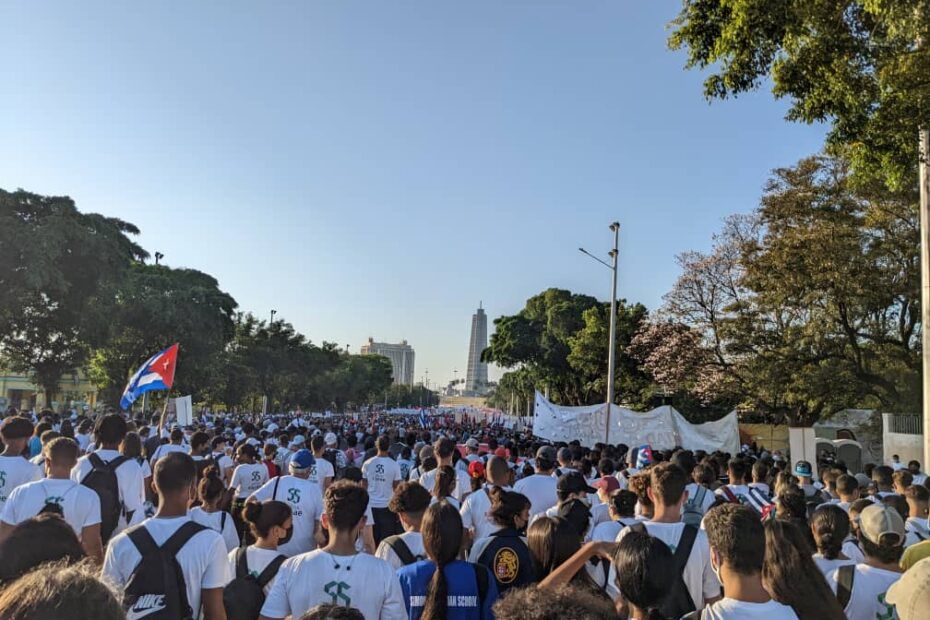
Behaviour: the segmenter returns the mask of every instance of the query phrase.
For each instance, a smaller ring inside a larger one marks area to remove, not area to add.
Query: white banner
[[[735,411],[719,420],[702,424],[692,424],[671,406],[663,406],[647,412],[638,412],[614,405],[610,407],[609,421],[606,404],[577,407],[564,407],[553,404],[537,391],[536,395],[533,434],[544,439],[567,442],[578,439],[583,446],[592,447],[599,442],[613,444],[623,443],[631,447],[647,444],[656,449],[664,450],[679,446],[692,450],[704,450],[710,452],[718,450],[735,454],[739,452],[739,438],[737,417]]]
[[[175,409],[177,422],[179,426],[187,426],[193,424],[193,418],[192,397],[189,395],[173,399],[172,399]]]

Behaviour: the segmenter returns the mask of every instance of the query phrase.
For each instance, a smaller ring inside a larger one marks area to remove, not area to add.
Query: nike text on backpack
[[[682,509],[682,520],[685,524],[690,525],[699,526],[704,516],[703,507],[704,500],[708,491],[706,487],[698,485],[698,489],[693,498],[689,497]]]
[[[283,555],[279,555],[270,562],[262,572],[256,577],[249,571],[247,563],[247,547],[239,547],[236,552],[236,574],[234,579],[224,587],[223,600],[228,620],[255,620],[259,617],[261,609],[265,601],[264,588],[276,575],[281,565],[287,558]]]
[[[849,564],[838,567],[836,575],[837,587],[836,596],[842,608],[845,610],[850,601],[855,574],[855,569],[857,567],[853,564]]]
[[[127,613],[127,620],[146,617],[150,620],[190,620],[195,616],[188,599],[185,580],[181,567],[176,558],[177,554],[194,535],[207,528],[194,522],[185,522],[160,548],[143,524],[127,530],[127,536],[136,547],[142,557],[132,573],[124,589],[123,606]]]
[[[127,523],[132,516],[125,513],[125,508],[121,498],[116,470],[130,458],[125,456],[120,456],[108,462],[104,462],[97,453],[92,453],[87,457],[92,469],[80,483],[95,491],[100,498],[101,520],[101,539],[105,546],[116,529],[121,515],[126,516]]]
[[[660,606],[660,612],[669,618],[679,618],[694,611],[696,607],[683,579],[683,573],[698,533],[698,527],[690,525],[685,525],[673,556],[674,569],[678,579],[671,586],[669,595]],[[648,534],[648,531],[643,523],[636,523],[629,526],[630,530]]]

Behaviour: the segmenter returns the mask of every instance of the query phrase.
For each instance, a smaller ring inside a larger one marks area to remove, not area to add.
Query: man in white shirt
[[[94,491],[69,479],[70,472],[77,462],[80,449],[75,440],[59,436],[44,447],[48,478],[27,483],[16,488],[5,503],[0,521],[0,540],[4,539],[16,525],[43,512],[53,512],[61,515],[75,532],[88,556],[98,564],[102,563],[103,553],[100,530],[100,499]]]
[[[720,584],[711,566],[707,534],[693,526],[686,526],[681,520],[682,505],[687,501],[686,485],[689,480],[688,475],[679,466],[669,463],[660,463],[649,470],[650,476],[650,485],[647,492],[654,505],[654,512],[651,520],[643,522],[643,529],[652,536],[661,539],[672,549],[682,546],[686,533],[693,542],[681,575],[695,608],[700,609],[706,604],[718,599],[720,595]],[[616,594],[614,574],[612,567],[608,587],[611,592]],[[618,543],[632,528],[622,529],[617,538]],[[686,527],[693,528],[691,532],[686,532]],[[764,538],[762,544],[764,549]]]
[[[226,448],[227,442],[225,436],[219,435],[211,439],[211,446],[212,458],[219,469],[221,478],[228,487],[235,465],[231,457],[226,454]]]
[[[481,457],[479,453],[480,449],[480,443],[476,438],[472,437],[467,440],[465,444],[466,450],[466,454],[464,459],[466,462],[465,467],[467,468],[468,464],[475,461],[481,460]]]
[[[710,510],[704,520],[709,547],[712,570],[720,577],[726,597],[709,604],[700,616],[704,620],[796,620],[797,616],[792,608],[772,600],[762,583],[762,571],[765,555],[765,539],[764,528],[756,512],[751,507],[731,503],[722,505]]]
[[[315,535],[319,530],[323,506],[322,495],[317,484],[309,480],[310,471],[315,461],[309,450],[303,449],[294,454],[289,463],[290,475],[280,476],[268,481],[260,488],[249,496],[248,501],[262,501],[273,500],[284,502],[291,508],[292,514],[293,532],[289,541],[278,546],[278,551],[289,557],[316,549]]]
[[[536,469],[534,474],[520,480],[514,485],[514,490],[526,496],[531,501],[531,519],[546,512],[550,508],[556,505],[558,501],[557,490],[557,481],[552,475],[556,466],[557,457],[555,448],[551,446],[542,446],[536,452]]]
[[[911,460],[908,464],[908,471],[912,474],[913,478],[913,484],[925,484],[927,477],[921,470],[921,465],[919,461],[915,460]]]
[[[388,507],[398,516],[404,529],[404,533],[385,538],[377,548],[375,555],[387,562],[396,570],[414,561],[418,561],[427,558],[420,529],[425,510],[429,507],[432,496],[423,486],[416,482],[402,482],[396,488]]]
[[[446,438],[440,438],[433,444],[433,451],[434,455],[437,460],[437,467],[434,469],[421,475],[419,481],[427,490],[432,492],[435,484],[436,476],[440,467],[453,465],[453,453],[456,449],[456,445],[453,440]],[[466,495],[471,492],[471,482],[468,472],[455,468],[456,484],[452,494],[455,499],[461,502]]]
[[[881,504],[874,504],[864,508],[858,518],[859,528],[858,532],[859,542],[865,559],[864,563],[836,568],[827,575],[828,582],[834,590],[849,620],[873,620],[877,618],[895,618],[894,606],[886,601],[886,591],[900,578],[901,570],[899,562],[904,551],[905,522],[893,507]]]
[[[94,431],[97,448],[92,454],[106,465],[114,461],[118,463],[115,469],[120,508],[115,520],[115,528],[111,531],[107,531],[107,524],[114,516],[105,514],[105,508],[101,502],[101,535],[104,543],[130,525],[139,524],[144,518],[144,496],[142,467],[133,459],[125,459],[118,449],[127,432],[127,423],[120,415],[111,414],[99,418]],[[91,455],[85,455],[80,458],[71,472],[71,479],[82,484],[95,467],[91,461]]]
[[[373,527],[374,542],[377,546],[384,538],[403,532],[397,516],[387,508],[396,487],[401,481],[400,469],[396,462],[389,457],[390,438],[386,435],[382,435],[377,438],[376,445],[377,454],[365,462],[362,467],[363,485],[368,492],[370,505],[374,522]]]
[[[325,459],[325,443],[323,438],[320,434],[316,434],[311,439],[310,445],[315,461],[310,471],[309,480],[317,484],[322,495],[334,480],[335,472],[332,464]]]
[[[154,468],[158,459],[163,457],[170,453],[176,452],[187,453],[188,449],[182,444],[185,438],[184,432],[180,429],[176,428],[170,432],[169,443],[163,444],[157,447],[150,460],[150,465]]]
[[[22,485],[42,478],[42,469],[22,456],[34,431],[34,426],[30,420],[22,416],[8,417],[0,427],[0,436],[3,440],[4,450],[0,458],[0,511],[14,489]]]
[[[391,565],[379,558],[357,551],[355,544],[360,532],[365,526],[365,511],[369,501],[368,494],[361,484],[342,479],[330,486],[325,495],[322,523],[329,533],[329,541],[326,547],[290,558],[282,565],[261,610],[260,620],[282,620],[287,617],[300,618],[308,609],[321,604],[330,604],[358,609],[366,619],[385,620],[406,620],[408,616],[404,604],[399,580]]]
[[[128,585],[135,569],[143,559],[136,542],[146,540],[150,544],[160,547],[183,527],[188,531],[196,530],[174,556],[183,573],[188,602],[193,612],[193,617],[205,620],[220,620],[226,618],[222,595],[224,586],[231,580],[225,542],[221,534],[209,528],[193,523],[187,513],[188,504],[195,491],[196,470],[192,458],[186,454],[175,452],[159,458],[153,472],[154,483],[161,501],[155,517],[143,521],[140,525],[113,538],[107,549],[101,576],[122,590]],[[143,596],[137,600],[124,600],[129,617],[141,617],[152,607],[151,600]]]
[[[904,490],[904,496],[907,502],[909,510],[909,516],[906,522],[907,537],[905,546],[907,547],[930,539],[930,531],[928,531],[928,505],[930,505],[930,491],[923,485],[912,484]]]
[[[470,536],[472,541],[485,538],[502,527],[492,522],[488,514],[491,507],[491,501],[488,491],[490,486],[498,486],[509,490],[509,468],[505,459],[493,455],[488,461],[485,471],[485,475],[487,482],[481,489],[467,496],[461,506],[460,511],[462,518],[463,526]]]

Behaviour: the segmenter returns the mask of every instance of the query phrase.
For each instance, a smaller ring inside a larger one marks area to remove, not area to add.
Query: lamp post
[[[159,263],[160,259],[164,258],[164,254],[158,251],[156,251],[154,255],[155,261],[155,266],[159,265]]]
[[[269,327],[273,326],[274,321],[274,317],[277,313],[278,312],[274,309],[273,308],[270,312],[270,322]]]
[[[613,222],[609,227],[614,234],[614,247],[609,253],[612,262],[609,263],[594,255],[583,248],[579,248],[579,251],[612,270],[611,302],[610,307],[608,359],[607,392],[607,422],[605,430],[605,443],[608,443],[609,433],[610,407],[614,400],[615,394],[616,339],[617,297],[617,281],[619,246],[619,234],[620,226],[619,222]]]

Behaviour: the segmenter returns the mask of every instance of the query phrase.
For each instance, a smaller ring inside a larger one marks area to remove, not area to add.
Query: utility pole
[[[923,456],[922,465],[925,469],[930,466],[930,160],[930,131],[924,127],[919,129],[919,148],[920,222],[921,297],[922,369],[923,403],[922,410]]]
[[[273,309],[270,312],[270,320],[269,327],[273,327],[274,321],[274,317],[277,312],[277,310]]]

